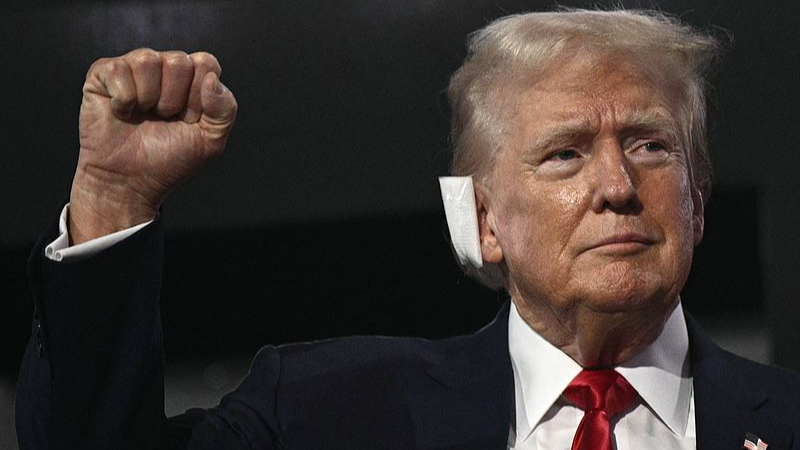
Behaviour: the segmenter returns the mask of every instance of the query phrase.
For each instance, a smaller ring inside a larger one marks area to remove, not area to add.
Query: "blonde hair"
[[[706,75],[719,53],[720,44],[710,34],[698,31],[665,14],[654,11],[599,11],[567,9],[561,11],[520,14],[501,18],[469,36],[467,59],[451,78],[447,94],[452,108],[451,133],[453,152],[451,174],[459,176],[485,177],[493,165],[505,126],[504,102],[509,100],[508,91],[534,85],[550,69],[571,58],[584,58],[592,62],[624,59],[670,87],[678,101],[678,135],[687,153],[690,181],[706,202],[710,195],[712,172],[706,137]],[[492,289],[504,286],[501,270],[495,265],[489,264],[480,269],[465,266],[465,271]]]

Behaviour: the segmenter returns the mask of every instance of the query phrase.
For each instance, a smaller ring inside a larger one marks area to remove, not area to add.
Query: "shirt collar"
[[[580,365],[559,349],[543,338],[522,319],[512,300],[509,315],[509,350],[515,384],[516,434],[517,438],[523,440],[527,438],[571,381],[582,369]]]
[[[680,436],[685,436],[689,415],[689,409],[692,393],[692,382],[688,369],[688,334],[682,309],[680,303],[670,316],[658,338],[643,351],[616,368],[637,391],[644,402],[672,431]],[[509,318],[509,349],[515,383],[516,435],[520,440],[526,439],[561,395],[570,382],[583,369],[573,359],[547,341],[531,328],[521,317],[512,300]]]
[[[616,368],[637,391],[642,399],[673,432],[681,437],[685,436],[689,417],[689,410],[693,391],[688,359],[689,344],[688,333],[682,307],[679,303],[666,323],[662,332],[654,343]]]

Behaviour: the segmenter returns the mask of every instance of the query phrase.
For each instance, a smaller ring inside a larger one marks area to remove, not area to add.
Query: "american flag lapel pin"
[[[746,434],[743,445],[742,449],[753,450],[767,450],[768,444],[760,439],[759,437],[752,433],[748,431]]]

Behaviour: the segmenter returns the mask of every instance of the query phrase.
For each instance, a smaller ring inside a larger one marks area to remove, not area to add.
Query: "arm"
[[[44,257],[44,244],[58,232],[54,223],[35,248],[29,260],[29,275],[36,305],[32,336],[20,372],[17,396],[17,423],[20,448],[124,448],[120,443],[129,443],[131,448],[154,448],[163,428],[163,351],[158,305],[161,275],[162,233],[160,219],[122,242],[88,259],[71,263],[55,262]]]
[[[200,421],[216,422],[209,412],[174,421],[175,427],[168,427],[163,412],[163,352],[158,304],[161,278],[162,231],[159,218],[130,237],[87,258],[61,263],[45,257],[45,245],[58,237],[58,227],[54,222],[32,253],[29,263],[29,277],[36,305],[32,337],[21,368],[17,399],[17,418],[20,448],[169,448],[173,441],[186,441],[186,436],[176,440],[173,431]],[[69,227],[70,244],[75,245],[152,220],[168,192],[195,172],[207,159],[221,153],[236,114],[236,103],[230,91],[219,81],[220,68],[213,56],[204,53],[158,52],[140,48],[121,57],[99,59],[88,72],[80,115],[80,154],[70,196]]]
[[[254,360],[251,373],[235,391],[225,396],[218,407],[209,410],[193,409],[182,415],[167,419],[163,412],[163,349],[158,303],[160,288],[163,239],[162,221],[158,218],[123,241],[87,258],[65,263],[44,257],[44,246],[59,232],[55,220],[34,249],[29,260],[29,275],[36,305],[33,332],[20,371],[16,402],[17,431],[20,449],[162,449],[275,449],[280,432],[275,411],[275,398],[280,370],[280,360],[274,348],[265,347]]]

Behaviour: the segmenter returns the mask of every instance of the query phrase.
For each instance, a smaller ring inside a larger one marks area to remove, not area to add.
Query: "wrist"
[[[124,183],[114,183],[102,182],[79,171],[75,175],[70,195],[70,203],[67,222],[69,230],[70,245],[75,245],[135,226],[153,219],[157,215],[159,204],[150,201],[134,189]]]

